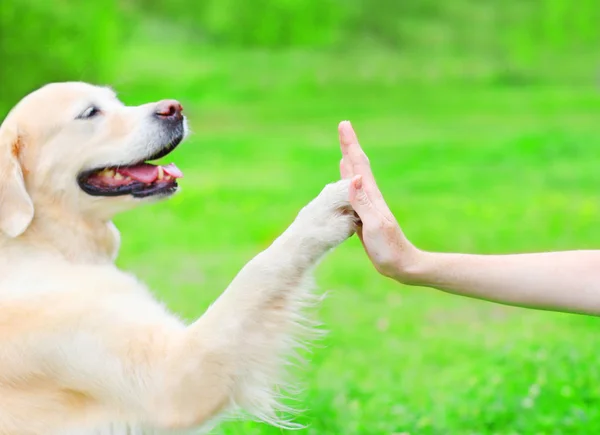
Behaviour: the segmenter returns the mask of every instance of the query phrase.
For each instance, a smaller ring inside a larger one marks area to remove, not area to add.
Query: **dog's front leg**
[[[177,413],[182,422],[176,426],[187,426],[193,422],[202,422],[234,404],[240,406],[262,420],[272,423],[282,423],[277,415],[283,369],[291,352],[306,329],[301,310],[311,299],[309,282],[311,268],[330,250],[351,236],[355,230],[356,218],[348,203],[348,181],[341,181],[327,186],[319,196],[303,209],[292,224],[272,245],[249,262],[240,272],[227,289],[202,317],[187,329],[184,340],[178,344],[179,350],[172,353],[171,370],[179,375],[171,377],[179,385],[171,385],[166,390],[173,393],[164,396],[165,406]]]

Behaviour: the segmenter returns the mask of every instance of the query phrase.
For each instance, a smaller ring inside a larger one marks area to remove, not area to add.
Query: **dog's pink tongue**
[[[168,165],[163,167],[164,172],[172,177],[177,179],[179,178],[183,178],[183,174],[181,170],[173,163],[171,163]]]
[[[148,184],[152,182],[157,179],[158,175],[158,167],[153,165],[145,164],[141,164],[139,165],[120,168],[119,167],[118,172],[125,176],[128,176],[135,180]]]
[[[157,180],[159,173],[159,167],[149,164],[141,164],[139,165],[120,168],[117,170],[122,175],[131,177],[133,179],[141,182],[147,184],[151,183]],[[183,174],[173,163],[162,167],[164,173],[171,176],[173,178],[182,178]]]

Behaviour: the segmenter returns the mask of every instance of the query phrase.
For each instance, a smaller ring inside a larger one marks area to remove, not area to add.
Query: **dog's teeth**
[[[116,181],[117,180],[122,180],[124,178],[123,175],[117,172],[114,177]]]
[[[115,173],[113,170],[107,169],[105,170],[103,175],[107,176],[108,177],[114,177]]]
[[[167,175],[165,178],[166,182],[167,181],[171,180],[171,176]]]
[[[160,166],[158,166],[158,175],[157,179],[160,180],[162,180],[164,177],[164,172],[162,167]]]

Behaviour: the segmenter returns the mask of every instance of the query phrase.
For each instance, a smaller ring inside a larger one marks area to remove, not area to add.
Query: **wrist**
[[[434,280],[433,274],[435,269],[434,266],[438,253],[423,251],[415,247],[411,247],[412,252],[408,255],[404,255],[400,258],[395,267],[392,274],[387,276],[406,285],[419,286],[429,286]]]

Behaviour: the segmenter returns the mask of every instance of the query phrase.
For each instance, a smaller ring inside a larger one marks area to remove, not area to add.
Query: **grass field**
[[[423,249],[480,253],[499,253],[600,247],[600,187],[600,94],[590,81],[572,81],[553,77],[518,86],[495,81],[483,65],[471,64],[469,80],[450,62],[445,70],[431,70],[423,64],[371,53],[366,59],[299,53],[195,53],[170,47],[158,53],[138,46],[124,57],[116,89],[126,103],[136,103],[168,97],[182,100],[195,134],[170,157],[185,173],[181,193],[173,200],[121,216],[116,222],[124,235],[119,265],[140,275],[173,310],[193,320],[220,294],[244,263],[270,243],[291,222],[297,211],[338,175],[337,121],[352,119],[387,199],[409,237]],[[452,296],[426,289],[403,287],[376,274],[355,238],[328,256],[317,271],[320,291],[331,291],[318,315],[330,332],[309,358],[309,364],[297,376],[306,389],[298,405],[306,410],[298,420],[308,426],[298,434],[600,434],[600,359],[597,318],[511,308]],[[285,431],[254,423],[230,422],[215,430],[219,434],[279,434]]]

